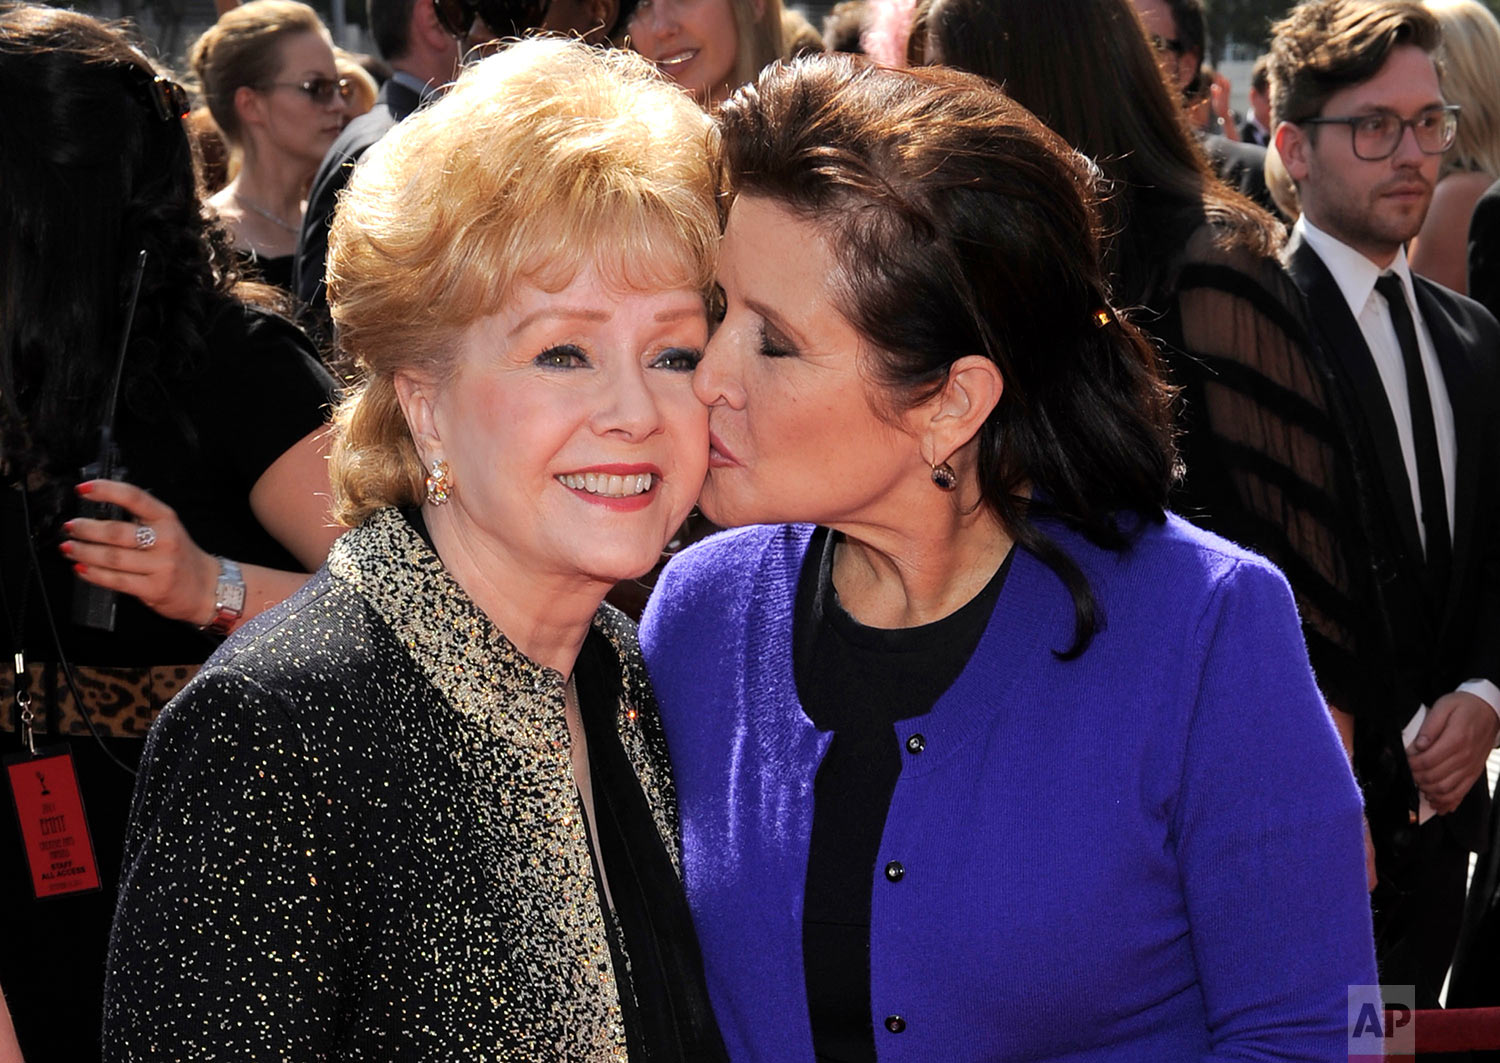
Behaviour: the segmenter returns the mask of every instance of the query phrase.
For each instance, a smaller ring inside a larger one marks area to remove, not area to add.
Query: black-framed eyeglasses
[[[431,0],[439,22],[445,31],[456,38],[462,38],[468,35],[477,17],[482,18],[491,31],[499,35],[517,35],[525,30],[541,26],[550,5],[550,0]]]
[[[154,112],[159,120],[164,122],[185,119],[191,111],[191,104],[187,93],[182,86],[167,78],[155,75],[144,87]]]
[[[1174,38],[1169,38],[1154,33],[1149,35],[1150,42],[1157,53],[1169,51],[1177,55],[1183,55],[1186,51],[1186,47],[1180,39]]]
[[[353,93],[353,83],[347,78],[328,79],[322,76],[298,82],[269,82],[266,87],[295,89],[302,92],[318,105],[325,105],[331,102],[336,94],[342,100],[349,100]]]
[[[1455,139],[1460,109],[1459,104],[1428,107],[1413,118],[1405,119],[1392,112],[1380,111],[1365,115],[1344,117],[1316,117],[1304,119],[1294,123],[1300,125],[1343,125],[1350,128],[1354,155],[1363,161],[1379,161],[1388,158],[1398,149],[1407,128],[1411,128],[1419,149],[1426,155],[1440,155],[1451,147]]]

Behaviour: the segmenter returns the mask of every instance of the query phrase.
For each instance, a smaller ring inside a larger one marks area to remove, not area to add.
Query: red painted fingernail
[[[75,522],[72,519],[63,523],[63,530],[71,534],[73,531]]]
[[[71,542],[63,542],[58,547],[61,553],[70,557],[74,554],[75,544]]]
[[[82,495],[86,495],[92,492],[94,488],[93,482],[85,482],[77,485],[75,489],[78,494]]]
[[[72,566],[75,572],[81,575],[88,573],[88,565],[81,563],[76,563]]]

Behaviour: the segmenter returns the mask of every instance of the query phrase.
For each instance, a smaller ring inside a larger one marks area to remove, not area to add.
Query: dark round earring
[[[932,482],[945,492],[954,490],[958,482],[955,472],[947,462],[940,462],[932,467],[931,476]]]

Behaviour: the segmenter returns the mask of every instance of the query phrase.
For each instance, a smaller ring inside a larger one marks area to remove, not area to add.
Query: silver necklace
[[[292,225],[277,215],[242,196],[240,192],[237,190],[232,194],[237,202],[280,227],[288,232],[295,234],[299,232],[299,226]]]

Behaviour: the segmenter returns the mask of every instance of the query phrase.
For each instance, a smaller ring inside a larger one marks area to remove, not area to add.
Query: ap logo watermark
[[[1415,1053],[1416,1041],[1414,1017],[1415,1009],[1415,987],[1408,985],[1351,985],[1348,989],[1348,1055],[1351,1063],[1363,1063],[1391,1056],[1410,1056]]]

